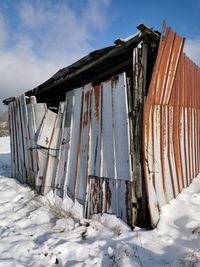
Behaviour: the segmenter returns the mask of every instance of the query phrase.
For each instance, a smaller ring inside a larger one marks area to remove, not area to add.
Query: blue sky
[[[0,69],[0,99],[15,95],[32,88],[43,82],[56,72],[60,68],[66,66],[91,51],[105,46],[112,45],[114,40],[118,37],[126,37],[136,32],[136,26],[140,23],[144,23],[160,31],[162,24],[164,18],[172,28],[187,39],[185,47],[186,53],[200,66],[200,0],[180,1],[165,0],[155,1],[89,0],[29,0],[24,1],[10,0],[0,0],[0,56],[1,60]]]

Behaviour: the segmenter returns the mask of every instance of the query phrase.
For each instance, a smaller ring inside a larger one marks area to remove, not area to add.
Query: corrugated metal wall
[[[183,188],[188,186],[194,177],[199,173],[200,167],[200,70],[182,51],[184,39],[168,28],[164,41],[161,42],[149,90],[144,107],[144,164],[146,185],[151,216],[151,223],[155,226],[159,220],[160,208],[166,203],[177,196],[181,192]]]
[[[126,77],[125,72],[94,87],[90,84],[66,93],[66,102],[60,104],[57,114],[48,109],[45,104],[36,103],[36,98],[25,99],[24,95],[20,96],[13,102],[9,104],[9,117],[11,132],[12,176],[16,177],[22,182],[27,182],[40,193],[45,194],[52,189],[59,196],[63,198],[67,195],[74,200],[78,200],[83,206],[83,215],[89,216],[91,214],[99,212],[105,212],[115,214],[131,225],[131,202],[132,172],[130,151],[129,124]]]

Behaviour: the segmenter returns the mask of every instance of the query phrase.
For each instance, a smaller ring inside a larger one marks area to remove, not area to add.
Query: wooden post
[[[146,225],[146,207],[145,186],[143,177],[143,164],[142,142],[143,144],[142,138],[143,112],[144,100],[146,89],[146,77],[147,65],[148,45],[146,42],[142,42],[133,51],[133,72],[132,95],[132,110],[131,114],[132,122],[132,137],[131,152],[132,156],[133,178],[132,206],[132,212],[134,213],[135,221],[136,225]]]

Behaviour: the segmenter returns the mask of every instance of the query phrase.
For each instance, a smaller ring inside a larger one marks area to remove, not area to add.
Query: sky
[[[18,0],[0,0],[0,101],[8,97],[17,95],[33,88],[45,81],[61,68],[67,66],[93,50],[107,46],[112,45],[114,40],[119,37],[124,38],[137,32],[136,25],[143,23],[157,30],[161,30],[163,18],[173,30],[186,37],[185,48],[185,52],[194,62],[200,66],[200,0],[175,0],[161,1],[109,0]],[[4,108],[0,102],[0,110]]]

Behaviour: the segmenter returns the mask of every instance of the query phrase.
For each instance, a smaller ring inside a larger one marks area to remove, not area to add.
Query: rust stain
[[[85,105],[85,111],[83,115],[83,128],[88,126],[89,111],[89,103],[90,93],[89,91],[87,92],[86,93],[84,97]]]
[[[117,84],[119,81],[119,76],[114,76],[116,77],[112,77],[111,80],[111,87],[112,89],[116,88]]]
[[[49,144],[49,140],[47,136],[45,139],[45,144],[48,145]]]
[[[84,93],[84,86],[82,89],[81,107],[80,126],[79,128],[78,141],[78,148],[77,153],[76,166],[75,170],[74,185],[74,189],[72,193],[72,196],[74,200],[76,195],[77,189],[77,185],[78,187],[77,182],[78,172],[78,168],[80,156],[80,151],[81,141],[82,125],[82,119],[83,121],[82,115],[83,115],[82,113],[83,109]]]
[[[96,120],[99,120],[99,112],[100,98],[100,94],[101,90],[100,85],[96,85],[98,86],[94,86],[93,93],[94,91],[94,105],[95,103],[94,110],[94,116]]]
[[[111,205],[111,195],[112,195],[109,184],[109,178],[105,178],[105,182],[106,186],[105,188],[106,198],[106,211],[108,211],[110,209]]]
[[[126,218],[129,225],[131,225],[132,219],[132,213],[131,200],[130,195],[132,194],[130,194],[132,186],[132,182],[126,181],[125,182],[125,205],[126,209],[125,214],[126,212]]]
[[[161,154],[160,152],[161,167],[162,181],[162,185],[164,193],[164,194],[166,201],[168,200],[166,187],[165,182],[165,175],[164,168],[165,170],[164,161],[164,148],[165,144],[164,143],[164,139],[166,134],[166,130],[164,126],[165,124],[166,126],[166,121],[164,117],[165,113],[163,107],[164,106],[160,106],[160,135],[161,133],[160,140],[160,148]]]

